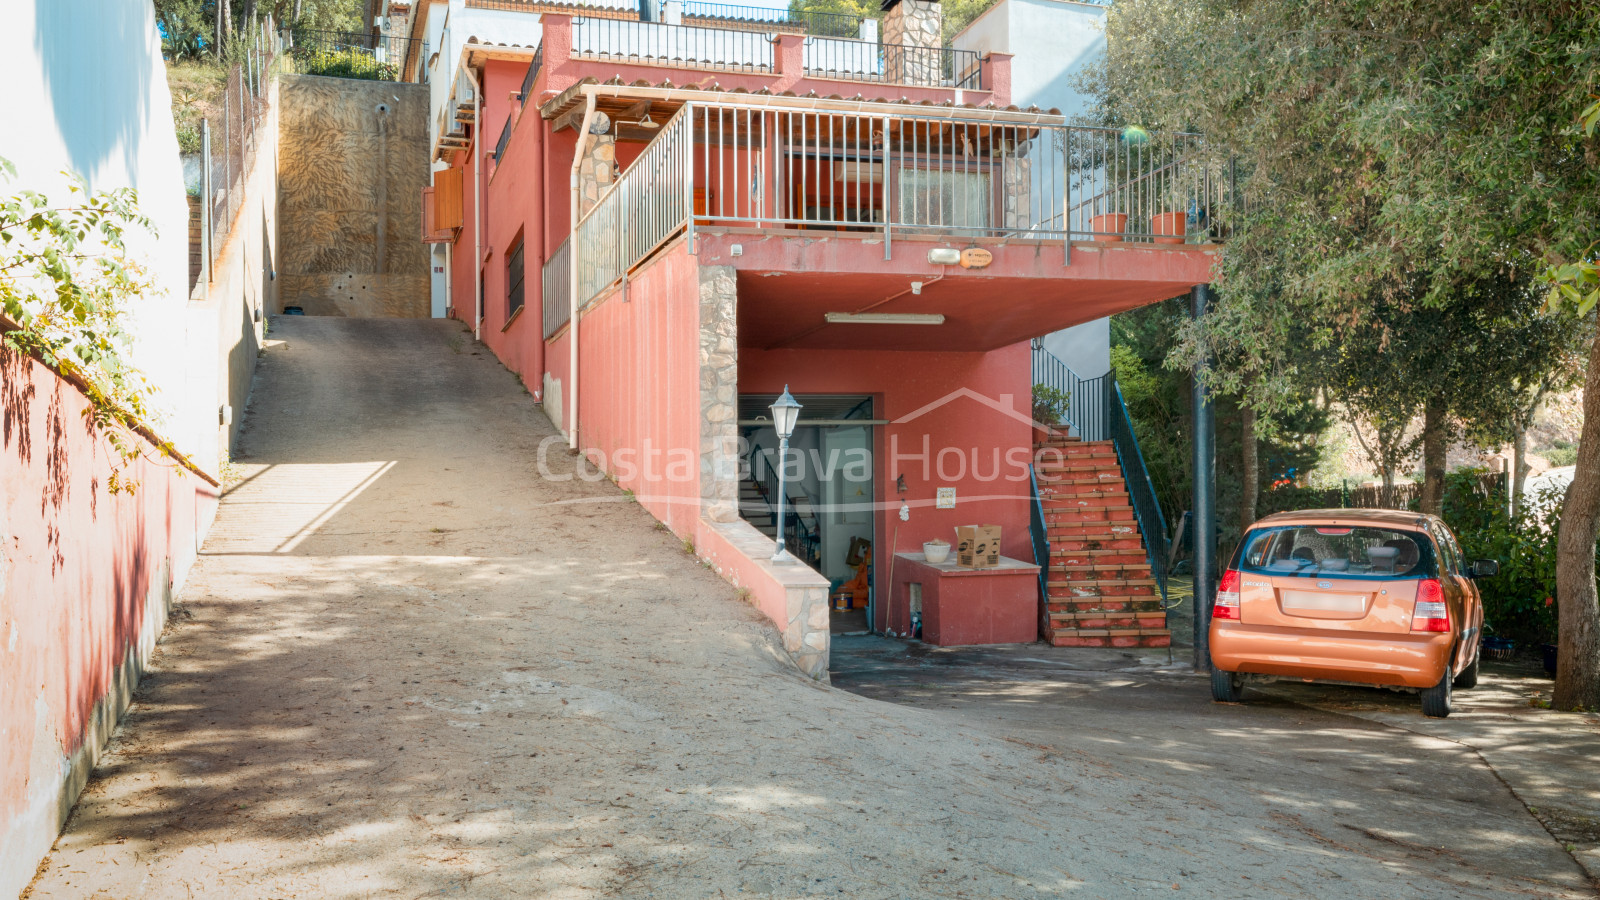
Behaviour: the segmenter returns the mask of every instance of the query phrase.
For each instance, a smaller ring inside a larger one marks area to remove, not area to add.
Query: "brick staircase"
[[[1162,647],[1171,644],[1166,618],[1115,450],[1110,441],[1087,442],[1057,435],[1035,446],[1037,451],[1057,450],[1064,458],[1058,461],[1048,452],[1041,456],[1037,474],[1051,554],[1047,583],[1047,609],[1042,623],[1045,637],[1053,646]]]

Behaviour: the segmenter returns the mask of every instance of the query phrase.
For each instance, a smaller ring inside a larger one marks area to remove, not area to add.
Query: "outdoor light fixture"
[[[929,264],[942,265],[958,265],[961,261],[961,252],[954,248],[933,248],[928,251],[927,257]]]
[[[825,316],[825,322],[839,324],[898,324],[921,325],[942,325],[946,317],[942,314],[883,313],[859,313],[827,312]]]
[[[785,548],[784,525],[786,498],[786,462],[789,439],[793,433],[801,406],[790,393],[786,384],[783,393],[771,406],[774,427],[780,442],[778,461],[779,493],[776,517],[776,549],[771,562],[787,564],[795,559]]]

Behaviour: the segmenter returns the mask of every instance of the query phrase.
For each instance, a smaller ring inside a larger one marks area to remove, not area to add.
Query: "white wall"
[[[134,337],[133,361],[159,389],[157,430],[209,470],[216,464],[201,453],[215,441],[214,385],[191,386],[186,376],[185,344],[188,331],[187,204],[170,100],[152,4],[144,0],[13,0],[4,5],[6,23],[0,34],[0,155],[17,165],[18,179],[0,188],[10,194],[24,187],[40,191],[58,205],[68,200],[63,169],[82,175],[94,190],[134,187],[142,213],[151,219],[160,236],[129,232],[130,251],[144,259],[158,280],[160,290],[136,303],[131,331]]]
[[[1087,113],[1087,100],[1072,83],[1084,68],[1105,53],[1104,6],[1061,0],[1001,0],[955,37],[954,45],[961,49],[1012,54],[1012,98],[1017,106],[1059,110],[1070,119]],[[1109,372],[1109,319],[1100,319],[1044,336],[1043,344],[1081,377],[1090,378]]]

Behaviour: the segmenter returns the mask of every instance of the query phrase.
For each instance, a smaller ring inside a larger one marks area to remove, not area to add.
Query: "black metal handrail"
[[[1168,535],[1167,526],[1120,390],[1113,375],[1105,379],[1106,407],[1109,412],[1108,431],[1116,451],[1135,516],[1145,544],[1152,574],[1157,583],[1164,603],[1168,595]]]
[[[825,48],[809,48],[805,67],[808,75],[845,80],[967,89],[979,89],[981,74],[979,52],[948,47],[931,47],[912,45],[878,44],[841,38],[828,41]],[[850,46],[859,47],[859,52],[851,50]]]
[[[1048,577],[1050,561],[1050,547],[1048,539],[1048,530],[1035,465],[1029,464],[1029,474],[1031,490],[1030,521],[1029,527],[1035,564],[1039,567],[1038,579],[1041,607],[1041,621],[1048,617]]]
[[[505,123],[502,128],[494,150],[492,156],[493,161],[498,164],[502,158],[512,132],[513,116],[508,112]]]
[[[1063,417],[1077,436],[1086,441],[1108,440],[1106,384],[1109,374],[1093,378],[1082,378],[1035,339],[1033,346],[1033,384],[1050,387],[1068,397],[1068,406]]]
[[[537,76],[542,67],[543,57],[543,44],[540,43],[528,68],[518,94],[518,102],[525,102],[532,92]]]
[[[399,80],[404,78],[404,64],[417,40],[396,35],[295,28],[291,32],[288,53],[295,60],[297,69],[306,74],[374,80]]]

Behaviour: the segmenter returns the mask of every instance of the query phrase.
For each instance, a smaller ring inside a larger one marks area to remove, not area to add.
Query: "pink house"
[[[802,670],[825,674],[830,631],[853,628],[914,634],[925,617],[953,642],[1032,639],[1041,629],[1057,643],[1158,645],[1168,640],[1159,614],[1135,614],[1155,592],[1140,531],[1159,527],[1134,510],[1120,465],[1127,452],[1107,441],[1055,438],[1035,447],[1033,337],[1184,293],[1211,278],[1210,214],[1226,197],[1197,137],[1069,126],[1058,113],[1010,105],[1010,56],[959,51],[939,44],[936,3],[891,0],[880,22],[791,21],[781,12],[672,1],[624,9],[499,0],[417,3],[411,26],[440,51],[418,55],[436,94],[435,185],[426,201],[450,315],[464,322],[533,392],[569,441],[772,617]],[[970,524],[1000,525],[1006,568],[987,576],[923,562],[922,545]],[[786,387],[804,405],[787,460],[785,541],[800,563],[772,564],[778,462],[768,406]],[[538,39],[497,40],[488,14],[538,19]]]

